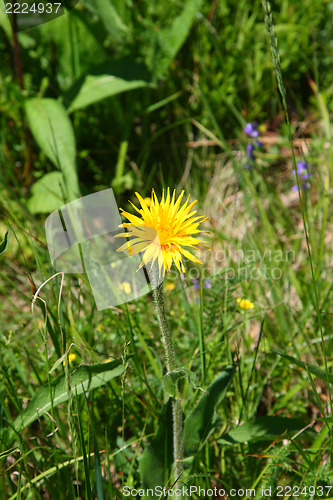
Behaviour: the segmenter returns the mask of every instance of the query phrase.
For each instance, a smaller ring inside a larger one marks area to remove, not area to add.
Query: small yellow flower
[[[130,294],[131,292],[131,287],[130,283],[125,281],[126,282],[124,282],[119,285],[119,289],[123,291],[124,292],[126,293],[124,294]]]
[[[77,356],[75,353],[69,353],[68,358],[69,364],[72,364],[75,360]],[[65,360],[63,360],[63,364],[65,367]]]
[[[98,324],[96,330],[97,328],[97,331],[101,333],[102,332],[104,331],[104,325],[102,324]]]
[[[254,308],[254,304],[250,301],[248,299],[238,298],[236,300],[239,305],[242,309],[252,309]]]
[[[70,364],[71,363],[74,362],[77,356],[75,353],[69,353],[68,359]]]
[[[175,288],[175,284],[170,282],[166,283],[166,289],[170,291],[174,290]]]
[[[176,200],[175,189],[171,198],[169,187],[166,194],[163,192],[161,202],[157,197],[153,189],[149,207],[140,194],[136,193],[142,208],[138,208],[132,203],[133,208],[137,211],[141,218],[131,214],[121,209],[122,215],[126,217],[130,222],[121,225],[129,231],[116,235],[116,237],[130,237],[130,248],[133,255],[143,252],[144,254],[139,269],[151,262],[151,268],[157,259],[160,275],[164,278],[165,271],[169,271],[174,262],[179,272],[186,272],[182,259],[184,257],[194,262],[201,264],[199,260],[183,247],[205,246],[204,241],[193,238],[194,234],[206,232],[198,229],[199,224],[209,219],[202,216],[194,216],[197,212],[192,210],[197,201],[189,203],[190,195],[181,207],[184,190]],[[128,250],[128,241],[116,250],[120,251]]]

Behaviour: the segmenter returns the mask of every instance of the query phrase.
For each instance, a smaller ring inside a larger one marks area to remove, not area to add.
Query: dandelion
[[[242,309],[252,309],[254,308],[254,304],[250,301],[247,299],[242,298],[237,298],[236,300],[239,305]]]
[[[144,199],[137,192],[136,195],[141,204],[141,208],[137,208],[131,203],[140,216],[133,215],[121,209],[121,213],[131,222],[122,224],[122,227],[128,228],[128,233],[120,233],[115,237],[128,237],[133,238],[116,250],[120,252],[125,250],[129,251],[128,242],[132,256],[141,252],[143,256],[139,269],[151,262],[151,269],[157,259],[160,275],[164,278],[165,271],[169,271],[174,262],[179,272],[185,272],[183,257],[200,264],[202,263],[184,247],[194,247],[198,246],[205,247],[204,241],[196,239],[193,235],[204,232],[198,228],[199,224],[209,219],[202,216],[195,216],[197,210],[192,210],[197,201],[189,203],[189,195],[184,204],[180,207],[184,194],[184,190],[176,200],[174,191],[171,199],[169,187],[165,198],[164,189],[160,203],[153,189],[150,207],[148,207]]]
[[[169,291],[171,291],[175,289],[175,284],[170,282],[166,283],[166,289]]]

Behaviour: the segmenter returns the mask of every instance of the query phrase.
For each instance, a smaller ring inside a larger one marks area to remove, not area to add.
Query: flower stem
[[[154,284],[155,275],[151,280],[153,291],[153,295],[158,317],[166,357],[167,373],[176,369],[175,350],[172,342],[171,335],[166,315],[164,303],[163,282],[157,285],[157,280]],[[181,400],[178,388],[176,396],[172,401],[173,413],[173,447],[174,457],[175,479],[176,483],[183,470],[181,461],[183,436],[183,423],[181,405]]]

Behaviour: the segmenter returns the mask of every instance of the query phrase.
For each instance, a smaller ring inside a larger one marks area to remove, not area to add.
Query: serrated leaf
[[[205,394],[200,399],[197,405],[185,420],[184,429],[184,439],[185,455],[194,454],[192,453],[197,452],[206,439],[210,431],[216,405],[222,401],[225,396],[234,372],[234,367],[229,365],[209,386]]]
[[[276,437],[281,436],[287,437],[291,434],[299,431],[306,426],[300,421],[296,419],[272,416],[267,416],[263,417],[259,417],[252,421],[243,424],[233,429],[228,433],[223,436],[221,440],[217,440],[219,444],[232,444],[257,441],[262,440],[274,440]]]
[[[159,418],[157,433],[145,449],[139,461],[139,470],[141,478],[142,488],[147,489],[167,485],[172,466],[173,458],[173,433],[172,424],[173,420],[172,413],[172,401],[170,397],[168,402],[163,408]]]
[[[63,175],[59,172],[53,172],[46,174],[31,187],[31,196],[26,204],[32,214],[41,213],[49,213],[60,208],[65,204],[64,191],[65,189]]]
[[[86,391],[95,389],[105,384],[113,378],[119,376],[124,372],[125,367],[120,361],[111,361],[113,362],[93,365],[82,365],[72,371],[70,377],[71,393],[79,395]],[[42,416],[51,409],[51,402],[48,384],[46,384],[37,391],[25,410],[17,417],[13,424],[13,428],[4,433],[3,440],[7,443],[12,442],[15,438],[15,432],[19,433],[38,418]],[[65,374],[61,374],[51,383],[53,407],[55,407],[62,403],[67,401],[69,395],[66,387]]]
[[[8,230],[5,235],[4,240],[1,242],[0,247],[0,256],[5,252],[6,252],[9,246],[10,236],[10,231]]]
[[[86,74],[81,77],[69,90],[65,96],[66,102],[69,102],[68,112],[84,108],[89,105],[117,94],[149,85],[151,81],[149,75],[145,66],[130,59],[122,59],[117,61],[109,62],[101,64],[93,68]]]
[[[76,166],[76,154],[75,139],[72,125],[65,109],[59,101],[49,98],[34,98],[25,101],[25,109],[30,129],[38,145],[49,159],[63,175],[63,183],[67,200],[71,201],[75,199],[79,196],[79,187]]]

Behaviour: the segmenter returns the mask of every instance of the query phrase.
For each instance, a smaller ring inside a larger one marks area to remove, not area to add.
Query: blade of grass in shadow
[[[90,500],[92,500],[92,496],[90,480],[89,461],[89,456],[87,455],[85,443],[85,436],[83,430],[81,416],[81,411],[78,402],[77,394],[76,392],[75,399],[77,411],[77,417],[79,429],[79,435],[82,452],[84,468],[85,476],[85,487],[86,497]],[[84,394],[84,387],[81,381],[81,390]]]
[[[97,500],[104,500],[103,491],[103,482],[102,478],[101,467],[100,454],[98,446],[95,428],[94,416],[93,411],[90,411],[89,404],[85,390],[82,384],[82,391],[84,395],[86,405],[88,414],[90,418],[89,419],[92,436],[93,440],[94,454],[94,466],[96,485]]]

